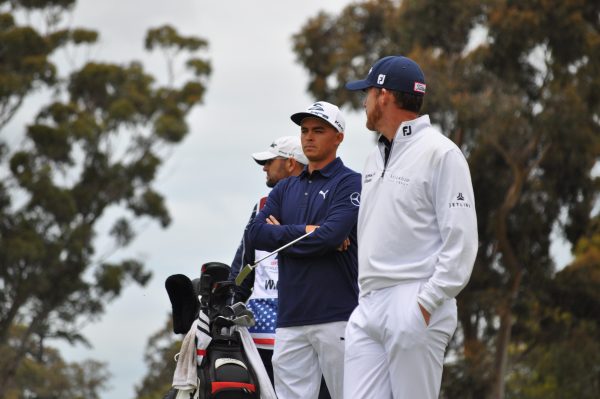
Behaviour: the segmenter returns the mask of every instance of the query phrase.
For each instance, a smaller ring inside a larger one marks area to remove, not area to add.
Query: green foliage
[[[557,310],[552,316],[545,319],[543,328],[547,331],[539,332],[535,345],[517,347],[511,348],[511,356],[518,359],[507,378],[507,398],[531,399],[544,398],[558,399],[563,398],[574,398],[589,399],[596,398],[600,389],[600,382],[597,377],[600,370],[600,333],[597,322],[580,320],[576,319],[568,312]]]
[[[13,0],[12,2],[17,6],[29,10],[33,10],[46,9],[49,7],[59,7],[63,10],[69,9],[73,7],[76,1],[74,0]]]
[[[77,44],[90,44],[96,42],[98,35],[94,31],[80,28],[62,29],[57,28],[64,14],[72,10],[76,0],[14,0],[0,2],[0,129],[12,118],[21,105],[25,97],[36,88],[55,85],[58,71],[50,59],[53,52],[70,43]],[[24,13],[28,15],[37,14],[44,15],[45,27],[37,27],[26,25],[21,25],[15,20],[16,13]]]
[[[598,316],[600,312],[600,270],[600,216],[596,216],[592,221],[588,230],[579,240],[575,248],[575,259],[569,266],[557,273],[553,290],[553,305],[567,312],[578,320],[593,322],[598,322]]]
[[[126,260],[117,264],[111,263],[104,263],[97,269],[95,274],[96,280],[94,287],[97,291],[101,292],[103,296],[110,296],[115,297],[119,296],[124,285],[128,282],[127,279],[134,281],[143,286],[151,279],[151,274],[143,269],[143,264],[136,260]]]
[[[187,37],[179,35],[175,29],[167,24],[158,28],[150,29],[147,34],[145,41],[145,46],[148,51],[157,48],[179,51],[183,50],[194,51],[207,47],[207,41],[196,37]]]
[[[94,363],[71,366],[64,363],[56,352],[54,358],[32,355],[32,342],[36,342],[39,353],[46,353],[45,338],[64,339],[71,343],[86,342],[79,330],[84,322],[100,317],[109,302],[119,296],[128,284],[146,285],[151,276],[139,259],[113,260],[97,254],[93,244],[99,234],[98,221],[106,219],[108,210],[118,213],[108,233],[114,240],[115,250],[127,246],[136,236],[134,220],[146,217],[167,228],[171,220],[163,196],[152,185],[169,148],[181,142],[189,131],[185,118],[192,108],[202,102],[210,67],[197,53],[208,45],[203,39],[179,36],[174,28],[150,30],[150,48],[158,47],[167,52],[174,51],[180,64],[191,69],[189,74],[180,74],[181,86],[163,85],[138,62],[114,64],[89,61],[79,69],[69,72],[59,71],[50,58],[55,52],[68,46],[89,45],[97,42],[98,32],[82,28],[58,28],[62,17],[76,2],[67,0],[41,1],[15,1],[0,3],[0,130],[12,118],[26,97],[42,86],[51,88],[54,94],[50,103],[40,109],[35,118],[25,127],[21,145],[11,149],[0,139],[0,314],[0,391],[0,397],[22,397],[27,390],[37,397],[95,398],[104,385],[104,372]],[[25,376],[44,376],[51,364],[56,371],[57,382],[42,383],[33,391]],[[48,26],[40,27],[20,24],[18,13],[41,13]],[[75,389],[86,375],[99,375],[90,391]],[[11,331],[18,326],[28,326],[15,335]]]
[[[99,399],[101,391],[105,390],[110,376],[105,364],[92,360],[86,360],[79,363],[68,363],[64,361],[57,350],[29,338],[27,352],[20,363],[13,379],[9,380],[4,389],[5,393],[2,397],[6,399],[43,398],[80,399],[84,398]],[[12,339],[19,340],[23,338],[27,330],[24,325],[15,325],[11,330],[10,335]],[[13,348],[1,345],[0,350],[3,359],[14,357]]]
[[[208,42],[197,37],[180,35],[174,28],[169,25],[165,25],[148,31],[145,40],[145,48],[150,51],[159,50],[164,54],[167,62],[168,76],[168,80],[170,84],[174,84],[175,76],[174,63],[176,59],[183,51],[194,52],[208,47]],[[211,69],[210,63],[203,59],[199,58],[191,58],[187,60],[186,65],[194,74],[198,78],[210,75]]]
[[[598,203],[599,184],[592,171],[600,156],[600,3],[591,0],[463,1],[413,1],[369,0],[351,4],[335,16],[321,13],[310,19],[294,37],[294,52],[309,74],[308,91],[317,98],[361,109],[361,98],[343,87],[347,81],[364,78],[374,61],[385,55],[400,54],[414,58],[423,68],[428,86],[424,110],[468,156],[476,197],[480,247],[471,281],[459,297],[459,329],[453,341],[453,361],[447,365],[443,388],[444,398],[544,397],[552,389],[574,393],[563,397],[588,397],[590,392],[573,387],[587,385],[597,369],[587,367],[597,361],[597,348],[592,344],[598,330],[599,255],[591,249],[594,238],[588,234]],[[551,239],[556,232],[574,245],[579,242],[577,260],[557,275],[550,252]],[[577,320],[570,329],[589,349],[577,353],[569,352],[570,338],[546,334],[538,325],[548,321],[550,330],[563,328],[549,317],[557,312]],[[543,353],[554,359],[572,353],[571,365],[577,373],[544,364]]]
[[[49,34],[47,39],[51,48],[55,49],[66,45],[72,43],[76,45],[87,44],[91,44],[95,43],[98,39],[98,33],[94,31],[85,29],[78,28],[70,30],[68,29],[58,30]]]

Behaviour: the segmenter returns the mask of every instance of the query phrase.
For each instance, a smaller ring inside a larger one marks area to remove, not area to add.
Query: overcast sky
[[[100,34],[100,43],[92,48],[89,56],[94,60],[127,63],[134,59],[141,60],[149,71],[166,80],[164,61],[159,54],[148,54],[143,49],[143,39],[148,28],[171,23],[181,34],[199,36],[209,41],[209,48],[202,56],[210,59],[213,69],[204,103],[189,116],[190,134],[175,150],[163,167],[157,181],[157,189],[164,194],[173,220],[168,229],[162,231],[155,222],[136,224],[142,231],[131,247],[114,255],[112,260],[134,255],[145,260],[154,277],[146,288],[130,287],[109,307],[101,320],[86,327],[83,332],[94,348],[60,346],[63,356],[70,361],[92,358],[107,362],[113,377],[110,382],[112,389],[104,393],[103,399],[134,399],[134,386],[139,383],[146,372],[143,354],[148,337],[164,326],[170,305],[164,286],[165,279],[172,274],[181,273],[193,278],[198,277],[200,264],[211,261],[230,263],[253,205],[259,197],[267,193],[264,172],[250,157],[251,152],[264,151],[277,136],[299,134],[299,128],[288,119],[291,114],[306,109],[315,99],[306,94],[307,74],[297,63],[291,49],[291,38],[309,18],[320,11],[339,12],[351,0],[303,1],[268,0],[239,1],[176,0],[80,0],[72,16],[72,25],[96,29]],[[360,172],[367,153],[373,145],[373,135],[364,128],[364,115],[360,112],[346,115],[346,135],[338,153],[348,166]],[[22,127],[39,108],[41,99],[29,99],[8,130],[8,142],[22,136]],[[560,266],[570,257],[564,246],[555,246],[553,252]],[[106,249],[100,240],[99,253]]]
[[[205,100],[189,117],[190,134],[174,152],[159,175],[157,187],[165,196],[173,221],[167,230],[162,230],[154,223],[137,224],[144,230],[130,248],[115,255],[114,260],[131,254],[142,257],[155,275],[147,288],[129,287],[116,302],[108,306],[105,317],[83,330],[94,346],[91,350],[78,346],[72,348],[60,346],[65,358],[70,361],[93,358],[107,362],[113,377],[111,381],[112,389],[103,395],[103,399],[128,399],[134,397],[134,385],[139,383],[146,370],[143,353],[148,337],[164,325],[170,306],[164,286],[165,279],[172,274],[181,273],[193,278],[198,276],[200,264],[210,261],[230,263],[253,205],[266,191],[264,172],[249,156],[253,152],[265,150],[275,137],[299,134],[299,128],[288,119],[292,113],[304,110],[315,100],[306,93],[307,75],[297,63],[291,49],[291,35],[320,10],[339,12],[350,0],[305,1],[259,0],[249,1],[159,0],[80,0],[72,18],[73,25],[98,29],[101,42],[90,51],[92,59],[123,63],[138,58],[151,71],[165,78],[162,57],[143,52],[143,39],[147,29],[169,23],[182,34],[199,36],[208,40],[209,48],[204,55],[211,60],[213,70]],[[364,115],[347,113],[346,136],[338,154],[349,167],[360,171],[367,153],[373,142],[373,136],[364,127]]]

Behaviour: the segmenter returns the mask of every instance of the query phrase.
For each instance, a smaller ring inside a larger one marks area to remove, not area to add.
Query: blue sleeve
[[[356,238],[356,228],[359,207],[359,203],[354,196],[359,196],[361,191],[361,178],[360,174],[354,173],[345,177],[338,183],[328,209],[327,215],[313,234],[290,247],[285,250],[285,254],[289,256],[312,256],[321,255],[331,251],[335,251],[343,242],[347,238],[351,239],[350,245],[357,245]]]
[[[271,225],[266,223],[266,219],[269,215],[273,215],[277,220],[281,220],[281,200],[287,186],[288,178],[279,182],[270,193],[268,197],[265,205],[250,224],[246,230],[245,239],[253,248],[270,252],[275,250],[305,233],[305,225]]]
[[[241,268],[242,259],[243,251],[243,237],[238,247],[235,254],[233,261],[232,261],[230,270],[229,279],[231,281],[233,281],[239,272]]]
[[[359,194],[361,190],[361,179],[360,174],[353,173],[346,176],[340,180],[330,203],[327,215],[319,224],[319,228],[312,234],[284,251],[285,255],[296,256],[315,256],[337,249],[345,239],[350,237],[357,223],[358,207],[351,199],[353,194]],[[298,225],[268,225],[265,219],[271,214],[280,221],[281,209],[281,204],[286,185],[278,184],[269,195],[266,205],[258,214],[247,230],[248,237],[256,249],[272,251],[305,234],[306,224]],[[355,241],[350,245],[358,245]]]
[[[245,243],[244,236],[242,239],[236,251],[234,258],[232,262],[230,271],[229,280],[234,281],[242,267],[244,262],[249,259],[248,249]],[[258,204],[256,204],[253,209],[250,217],[245,229],[245,231],[256,215]],[[245,279],[249,281],[249,278]]]

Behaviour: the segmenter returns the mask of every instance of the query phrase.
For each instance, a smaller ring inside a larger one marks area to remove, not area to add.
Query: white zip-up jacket
[[[477,225],[473,190],[468,165],[464,156],[458,147],[431,125],[428,115],[401,124],[393,141],[387,165],[384,165],[384,145],[380,142],[367,159],[364,171],[358,222],[358,246],[360,295],[407,281],[425,281],[417,300],[428,312],[433,313],[444,301],[455,297],[467,283],[470,277],[478,247]]]

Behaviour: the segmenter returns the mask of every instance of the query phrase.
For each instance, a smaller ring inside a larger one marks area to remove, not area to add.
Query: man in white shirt
[[[423,72],[415,62],[403,56],[388,56],[376,62],[365,79],[348,83],[346,89],[365,91],[364,106],[367,117],[366,128],[380,134],[378,145],[368,157],[364,170],[358,224],[359,279],[360,295],[359,304],[349,320],[346,331],[344,398],[437,399],[439,394],[445,350],[457,326],[457,313],[455,297],[468,282],[477,252],[477,225],[473,192],[469,169],[465,157],[456,145],[432,126],[427,115],[418,116],[426,89]]]

